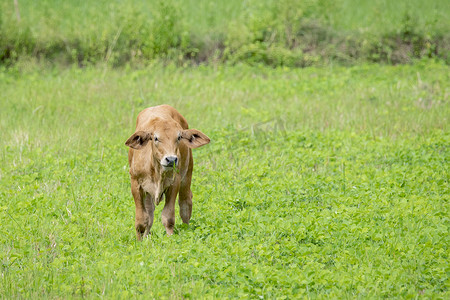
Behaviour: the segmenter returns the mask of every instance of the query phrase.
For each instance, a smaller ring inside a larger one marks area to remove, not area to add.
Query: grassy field
[[[141,298],[317,298],[382,298],[449,298],[449,145],[449,67],[439,62],[425,61],[409,66],[362,65],[349,68],[334,67],[297,69],[236,66],[220,67],[177,68],[155,64],[139,70],[90,67],[86,68],[9,70],[0,71],[0,277],[0,298],[136,297]],[[151,238],[136,243],[134,228],[134,205],[129,186],[125,140],[131,135],[137,113],[143,108],[162,103],[172,104],[186,117],[192,128],[202,129],[212,140],[211,144],[194,151],[195,162],[193,182],[194,206],[192,223],[185,227],[177,215],[175,235],[167,237],[160,221],[161,205],[157,209]]]
[[[271,0],[227,1],[193,0],[120,1],[102,0],[94,1],[18,0],[17,10],[13,0],[0,1],[0,63],[10,63],[27,56],[61,63],[87,65],[94,63],[107,62],[115,66],[137,61],[152,59],[166,59],[180,64],[191,63],[243,62],[276,66],[305,66],[326,64],[331,61],[349,65],[361,62],[408,63],[417,58],[426,57],[438,57],[450,64],[450,7],[447,0],[400,0],[396,1],[376,0],[370,1],[348,0]]]

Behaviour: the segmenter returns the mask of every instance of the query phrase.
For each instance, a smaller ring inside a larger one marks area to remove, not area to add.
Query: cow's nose
[[[163,166],[168,167],[173,167],[177,165],[178,158],[175,156],[166,156],[163,161]]]

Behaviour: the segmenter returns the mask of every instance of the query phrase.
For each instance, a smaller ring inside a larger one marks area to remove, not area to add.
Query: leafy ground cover
[[[426,57],[440,58],[448,63],[450,50],[449,21],[450,8],[446,0],[423,1],[419,0],[384,1],[332,0],[287,0],[213,1],[209,0],[167,1],[110,1],[102,0],[90,2],[45,0],[45,1],[13,0],[0,2],[0,63],[7,64],[30,58],[68,64],[86,65],[106,62],[114,66],[156,59],[165,59],[179,64],[218,63],[226,61],[232,64],[242,62],[275,66],[299,66],[322,65],[332,62],[349,65],[361,62],[408,63],[417,58]]]
[[[387,66],[365,65],[349,68],[336,67],[296,69],[281,68],[221,67],[178,68],[155,65],[139,70],[91,68],[82,69],[26,70],[9,69],[0,71],[0,219],[0,292],[4,298],[128,297],[157,298],[212,298],[383,297],[395,298],[414,297],[448,298],[449,208],[448,172],[449,158],[448,107],[449,77],[448,66],[430,61],[408,66]],[[151,238],[136,243],[134,232],[134,206],[129,187],[125,141],[132,132],[136,115],[142,108],[161,103],[171,104],[184,114],[192,127],[200,129],[212,138],[211,144],[195,151],[193,220],[189,226],[183,226],[178,216],[175,235],[167,238],[159,218],[162,207],[158,207]]]

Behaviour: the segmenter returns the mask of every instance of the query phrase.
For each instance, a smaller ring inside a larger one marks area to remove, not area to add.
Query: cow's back
[[[149,129],[145,127],[147,127],[151,120],[158,118],[165,119],[169,121],[173,120],[180,124],[183,129],[188,129],[188,124],[186,120],[177,110],[172,107],[168,105],[160,105],[158,106],[150,107],[140,112],[137,118],[136,125],[136,130],[145,130]]]

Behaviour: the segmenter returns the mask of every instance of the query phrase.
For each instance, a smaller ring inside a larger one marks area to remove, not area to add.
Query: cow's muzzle
[[[167,156],[162,159],[161,164],[164,168],[172,168],[176,166],[177,166],[178,162],[178,158],[175,156]]]

